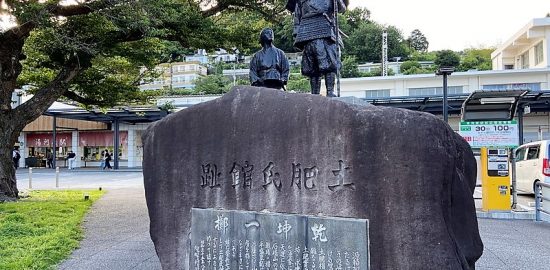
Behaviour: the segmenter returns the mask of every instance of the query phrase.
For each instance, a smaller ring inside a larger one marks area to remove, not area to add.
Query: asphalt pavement
[[[74,251],[70,258],[59,265],[57,269],[110,269],[114,270],[139,269],[160,269],[160,265],[148,233],[149,220],[145,203],[142,172],[136,171],[116,171],[62,170],[59,175],[59,189],[95,189],[101,187],[107,190],[105,196],[96,202],[84,220],[85,236],[80,248]],[[476,269],[550,269],[550,223],[527,220],[509,220],[478,218],[479,228],[484,245],[484,254],[477,262]],[[50,169],[35,169],[32,175],[33,189],[55,189],[55,171]],[[17,171],[18,187],[24,192],[28,187],[28,170],[21,169]],[[529,195],[521,199],[526,201],[525,205],[529,207]]]

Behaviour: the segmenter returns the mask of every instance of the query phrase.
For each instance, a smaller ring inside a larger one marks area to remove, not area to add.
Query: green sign
[[[461,122],[460,125],[459,133],[473,148],[486,147],[502,147],[513,148],[518,146],[519,138],[517,120],[513,120],[511,121],[487,121],[465,122]]]

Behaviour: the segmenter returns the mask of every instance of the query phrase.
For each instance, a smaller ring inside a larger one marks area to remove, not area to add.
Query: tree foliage
[[[437,56],[436,52],[425,52],[413,51],[409,56],[408,60],[417,61],[435,61],[435,60]]]
[[[344,39],[345,47],[344,52],[345,54],[355,56],[358,62],[380,62],[382,53],[382,34],[385,27],[382,25],[375,23],[368,23],[366,22],[359,25],[359,27],[349,34],[349,38]],[[404,57],[408,55],[408,50],[400,30],[393,26],[388,26],[386,29],[388,33],[388,58],[397,57]]]
[[[194,92],[198,94],[222,94],[228,92],[230,88],[232,83],[230,79],[222,75],[217,74],[215,75],[209,75],[200,77],[195,81],[195,85]]]
[[[341,76],[343,78],[350,78],[361,77],[361,73],[358,68],[358,64],[355,57],[353,56],[345,56],[342,61]]]
[[[176,60],[180,54],[200,48],[211,49],[222,47],[250,49],[253,38],[242,36],[249,31],[255,31],[264,25],[256,14],[270,20],[275,20],[284,9],[285,0],[156,0],[101,0],[53,1],[2,1],[0,12],[16,23],[9,29],[0,29],[0,137],[0,201],[7,197],[15,198],[18,194],[9,152],[23,127],[38,117],[56,100],[62,97],[87,105],[109,106],[117,104],[126,104],[140,98],[137,86],[144,74],[139,67],[144,66],[151,67],[165,59]],[[15,109],[11,109],[11,94],[24,84],[34,85],[33,97]],[[238,25],[235,14],[244,14],[242,24]],[[228,27],[230,22],[236,24],[233,28]],[[256,20],[258,24],[248,24]]]
[[[427,52],[429,46],[429,42],[425,36],[420,30],[416,29],[411,32],[411,33],[407,41],[409,44],[410,48],[416,51],[423,52]]]
[[[494,51],[494,48],[482,48],[478,49],[474,48],[469,48],[464,51],[461,58],[461,62],[459,66],[459,71],[478,70],[490,70],[492,67],[491,53]]]
[[[282,21],[278,23],[273,26],[274,34],[275,36],[274,45],[285,52],[290,53],[298,52],[294,46],[293,27],[293,20],[292,16],[286,16]]]
[[[227,50],[238,49],[241,54],[249,55],[261,48],[259,41],[259,36],[262,29],[268,27],[272,27],[272,22],[269,22],[257,13],[249,11],[234,11],[222,14],[217,20],[218,25],[225,30],[223,33],[226,38],[224,44],[222,39],[216,45],[217,47],[226,49]]]
[[[458,67],[460,63],[460,58],[459,54],[451,50],[442,50],[437,52],[436,53],[436,58],[434,62],[436,66],[441,67]]]
[[[434,73],[434,70],[430,68],[424,68],[418,61],[410,60],[402,63],[400,67],[400,72],[405,75],[418,74],[423,74]]]
[[[290,76],[288,84],[286,87],[287,91],[292,91],[306,93],[310,92],[310,84],[309,79],[301,74],[297,73],[292,73],[294,74],[290,74]]]

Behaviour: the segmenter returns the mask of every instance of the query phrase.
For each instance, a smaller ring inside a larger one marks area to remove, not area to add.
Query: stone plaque
[[[190,259],[190,269],[196,270],[211,269],[266,269],[324,269],[328,270],[337,269],[347,269],[364,270],[369,269],[369,255],[368,220],[364,219],[326,217],[247,211],[236,211],[192,208],[192,217]]]

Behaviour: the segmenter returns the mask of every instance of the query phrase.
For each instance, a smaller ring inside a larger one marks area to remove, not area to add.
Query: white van
[[[543,140],[529,143],[522,145],[515,150],[516,158],[516,171],[517,191],[534,194],[534,189],[536,181],[541,181],[546,183],[550,183],[550,168],[549,157],[550,153],[549,146],[549,140]]]

